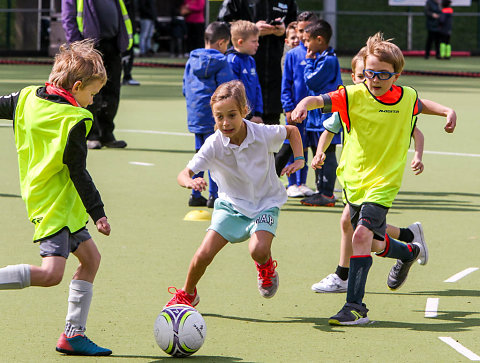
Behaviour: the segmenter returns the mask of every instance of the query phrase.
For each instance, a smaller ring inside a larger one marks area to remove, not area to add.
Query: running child
[[[259,36],[260,32],[254,23],[244,20],[239,20],[232,23],[230,30],[231,32],[233,47],[227,51],[227,58],[236,79],[239,79],[244,85],[246,92],[247,99],[250,111],[246,118],[256,123],[263,123],[262,114],[263,116],[263,101],[261,88],[256,68],[256,63],[253,57],[256,53],[259,46]]]
[[[286,125],[271,125],[257,124],[243,119],[249,113],[244,85],[238,80],[221,84],[210,99],[217,130],[204,144],[199,151],[176,178],[180,186],[202,191],[207,187],[204,178],[191,179],[192,175],[199,170],[209,169],[219,188],[219,197],[215,202],[211,223],[201,245],[196,252],[191,261],[184,286],[175,292],[174,297],[165,305],[182,304],[197,306],[199,299],[196,286],[215,256],[228,242],[235,243],[242,242],[250,238],[249,250],[258,272],[258,288],[262,297],[269,298],[274,296],[278,288],[279,279],[276,270],[277,263],[271,257],[271,245],[277,229],[279,209],[287,200],[286,190],[275,173],[274,155],[281,147],[285,138],[289,138],[295,157],[295,162],[284,169],[281,173],[289,175],[304,166],[303,149],[300,135],[296,126]]]
[[[222,22],[213,22],[206,28],[204,37],[205,47],[191,51],[189,58],[186,64],[183,79],[183,94],[186,98],[188,131],[195,135],[195,151],[197,152],[209,136],[214,133],[215,122],[210,107],[210,97],[221,83],[227,82],[235,78],[231,70],[225,55],[230,39],[230,32],[227,24]],[[198,191],[193,189],[187,205],[194,207],[201,206],[212,208],[217,197],[217,186],[209,175],[209,196],[208,200]],[[203,177],[205,171],[200,171],[194,178]]]
[[[403,284],[414,261],[418,259],[425,264],[427,258],[425,244],[420,242],[416,242],[405,244],[385,236],[386,226],[386,216],[400,188],[410,140],[415,124],[415,116],[421,113],[446,117],[445,131],[449,133],[454,131],[456,124],[456,114],[454,110],[431,101],[418,99],[416,91],[412,87],[394,85],[403,69],[404,59],[401,50],[394,44],[383,39],[382,33],[378,33],[368,39],[364,73],[366,79],[365,83],[349,86],[327,94],[308,97],[301,101],[292,114],[292,120],[300,122],[306,118],[308,110],[323,108],[325,112],[338,111],[344,128],[345,145],[338,168],[337,173],[344,190],[344,199],[349,205],[352,225],[354,229],[346,302],[340,311],[329,319],[330,325],[350,325],[365,324],[369,322],[367,315],[368,309],[363,301],[368,272],[372,264],[371,251],[379,252],[384,251],[383,256],[398,259],[388,275],[387,284],[391,289],[396,289]]]
[[[341,229],[341,238],[339,262],[335,272],[330,274],[320,281],[312,285],[311,289],[315,292],[322,293],[338,293],[347,291],[348,277],[350,258],[352,254],[352,243],[353,229],[350,220],[350,215],[349,206],[346,204],[341,217],[340,225]],[[334,135],[339,132],[342,127],[338,112],[334,112],[330,118],[324,121],[324,126],[326,130],[322,133],[316,154],[310,166],[315,169],[322,166],[321,161],[323,157],[325,146]],[[421,242],[424,240],[423,228],[420,222],[416,222],[405,228],[400,228],[387,224],[386,232],[390,237],[405,242],[412,242],[416,241]],[[413,132],[413,137],[415,145],[415,153],[411,163],[412,170],[417,175],[423,172],[424,166],[422,160],[423,154],[424,136],[416,125]],[[365,76],[363,75],[364,65],[364,58],[366,51],[366,47],[363,47],[353,58],[351,63],[352,71],[351,75],[353,83],[358,84],[365,81]]]
[[[70,283],[68,301],[68,310],[65,329],[58,340],[56,350],[62,353],[74,355],[101,356],[110,355],[113,351],[98,346],[85,336],[86,324],[93,292],[93,282],[99,267],[101,256],[86,227],[89,214],[94,222],[98,231],[105,235],[110,235],[110,227],[105,214],[101,198],[86,168],[87,150],[86,138],[91,129],[93,120],[91,112],[85,109],[108,80],[100,53],[94,47],[94,41],[84,40],[60,47],[46,86],[30,86],[7,96],[0,97],[0,118],[13,120],[20,175],[21,194],[26,206],[29,220],[35,225],[33,240],[39,243],[42,266],[24,264],[10,265],[0,269],[0,290],[11,289],[21,289],[31,286],[48,287],[58,285],[63,277],[67,259],[71,252],[79,261],[79,266]]]

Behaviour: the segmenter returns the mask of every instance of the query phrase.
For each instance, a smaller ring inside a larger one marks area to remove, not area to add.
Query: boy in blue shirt
[[[233,75],[225,55],[230,39],[230,32],[226,23],[220,22],[213,22],[207,28],[205,32],[205,48],[196,49],[192,51],[186,65],[183,80],[183,93],[186,99],[187,107],[187,112],[188,130],[195,134],[195,150],[198,151],[205,141],[207,137],[214,133],[214,128],[215,122],[211,111],[210,102],[210,98],[218,86],[223,83],[235,79]],[[219,189],[211,178],[209,173],[209,199],[204,198],[199,191],[193,190],[188,203],[189,206],[206,206],[212,209]],[[193,176],[193,178],[202,177],[203,179],[204,172],[201,172]]]
[[[308,89],[308,95],[313,96],[333,91],[337,89],[342,83],[339,63],[333,48],[329,46],[329,42],[332,35],[332,30],[330,24],[323,19],[311,24],[305,28],[304,42],[307,48],[305,71],[305,83]],[[341,135],[335,135],[329,148],[325,151],[326,157],[324,165],[320,170],[316,169],[316,180],[318,193],[306,198],[301,201],[302,204],[310,206],[326,206],[330,207],[335,205],[334,189],[336,177],[337,162],[335,153],[336,145],[341,143]],[[325,130],[322,122],[330,117],[332,113],[322,113],[319,109],[309,111],[306,126],[308,142],[315,156],[316,150],[321,133]]]
[[[310,24],[318,20],[317,16],[312,12],[306,11],[300,14],[297,18],[297,34],[300,40],[300,44],[286,53],[285,57],[284,70],[282,78],[281,98],[282,106],[284,110],[287,124],[293,124],[290,117],[291,113],[300,100],[308,96],[308,91],[304,77],[304,72],[306,61],[307,48],[305,47],[303,37],[305,28]],[[307,166],[289,177],[289,186],[287,190],[288,197],[300,197],[309,196],[313,194],[312,190],[306,186],[308,167]],[[275,162],[277,175],[280,175],[280,173],[287,163],[293,161],[293,155],[289,144],[287,140],[275,157]],[[304,154],[305,159],[308,160],[308,155],[305,125],[302,123],[296,125],[299,129],[305,149]],[[301,175],[297,179],[297,174]]]
[[[253,57],[256,53],[259,45],[259,31],[255,24],[249,21],[243,20],[239,20],[231,24],[231,33],[233,48],[229,49],[227,53],[227,58],[233,73],[245,86],[247,99],[250,111],[246,119],[256,123],[263,123],[262,117],[263,113],[263,101],[259,79],[256,70],[256,64]]]

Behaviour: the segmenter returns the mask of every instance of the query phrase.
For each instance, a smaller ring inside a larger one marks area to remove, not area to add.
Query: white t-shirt
[[[330,132],[337,134],[342,129],[342,125],[340,117],[338,112],[334,112],[329,118],[323,121],[323,124],[324,128]]]
[[[244,119],[247,129],[247,136],[240,146],[230,143],[230,138],[226,137],[218,130],[209,137],[187,165],[195,174],[201,171],[209,170],[212,178],[218,186],[219,197],[231,203],[235,209],[247,217],[252,218],[262,211],[274,207],[281,207],[287,200],[286,190],[276,174],[274,157],[274,153],[279,151],[286,137],[286,128],[281,125],[267,125],[253,123]]]

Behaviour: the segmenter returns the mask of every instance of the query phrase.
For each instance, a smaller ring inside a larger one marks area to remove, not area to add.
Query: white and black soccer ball
[[[154,326],[154,333],[156,341],[160,348],[168,354],[177,357],[183,357],[188,356],[198,351],[203,344],[206,336],[206,325],[204,320],[200,313],[195,309],[187,305],[178,304],[167,307],[161,311],[156,320]]]

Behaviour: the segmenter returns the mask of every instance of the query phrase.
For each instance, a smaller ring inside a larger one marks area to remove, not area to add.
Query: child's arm
[[[282,106],[285,111],[286,118],[288,124],[291,124],[291,113],[295,107],[295,104],[293,90],[293,86],[294,82],[293,77],[293,58],[292,53],[288,52],[285,57],[285,62],[284,71],[282,75],[281,92],[281,98]]]
[[[422,161],[424,146],[424,136],[422,132],[416,127],[415,127],[413,132],[413,136],[415,148],[415,153],[414,158],[413,158],[411,163],[411,167],[415,175],[422,173],[424,169],[424,165]]]
[[[287,132],[286,139],[289,140],[292,151],[293,151],[294,161],[292,164],[288,165],[282,170],[280,175],[288,174],[286,175],[289,176],[298,170],[302,169],[305,165],[305,161],[303,149],[303,145],[300,133],[296,126],[289,125],[285,125]]]
[[[200,192],[206,190],[207,183],[206,182],[203,178],[199,177],[192,179],[194,172],[187,167],[184,169],[178,174],[177,179],[178,184],[183,187],[190,189],[193,189]]]
[[[312,159],[311,166],[314,169],[320,169],[324,163],[325,157],[326,157],[325,152],[325,151],[329,146],[335,134],[327,130],[325,130],[321,135],[318,144],[314,158]]]
[[[453,133],[456,126],[456,119],[457,119],[455,111],[452,109],[429,100],[421,99],[422,107],[421,113],[446,117],[447,121],[444,128],[447,133]]]
[[[322,108],[324,105],[323,97],[321,96],[310,96],[306,97],[300,101],[293,111],[291,115],[292,122],[300,123],[307,117],[308,111],[318,108]]]

